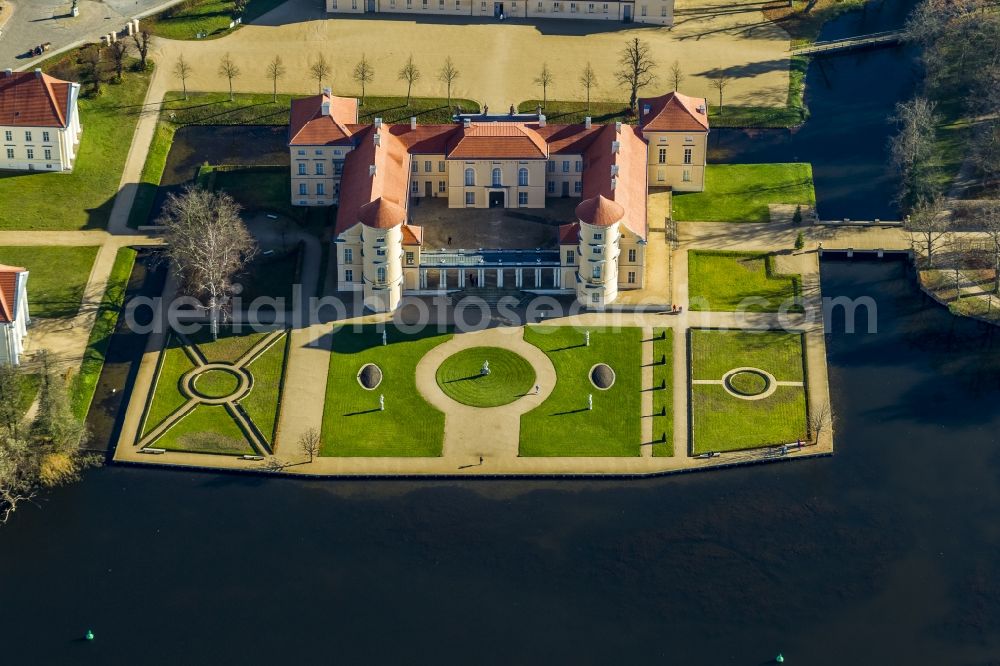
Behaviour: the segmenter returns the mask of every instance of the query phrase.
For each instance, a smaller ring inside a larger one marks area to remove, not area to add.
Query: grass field
[[[164,349],[161,353],[155,387],[144,418],[142,431],[143,435],[149,433],[165,419],[187,402],[187,397],[181,393],[179,383],[182,376],[196,366],[185,350],[179,338],[171,334]]]
[[[254,386],[250,393],[239,402],[268,443],[274,445],[283,386],[285,361],[291,336],[284,335],[254,359],[246,366],[254,380]]]
[[[445,359],[437,370],[436,379],[438,385],[444,393],[457,402],[476,407],[493,407],[508,404],[532,390],[535,383],[535,371],[527,360],[510,350],[494,347],[476,347],[463,350]],[[481,371],[487,361],[491,372],[485,375]]]
[[[202,405],[197,406],[155,441],[153,446],[171,451],[232,455],[243,455],[256,453],[238,424],[223,405]]]
[[[780,163],[776,164],[710,164],[706,166],[705,192],[676,193],[672,198],[674,219],[681,221],[753,222],[770,222],[768,204],[800,204],[804,206],[816,206],[811,165],[806,163]]]
[[[616,331],[591,331],[590,347],[584,347],[584,331],[571,327],[530,326],[525,329],[524,339],[538,347],[551,359],[557,374],[556,385],[548,398],[538,407],[521,417],[520,456],[639,456],[641,441],[641,328],[627,328]],[[590,382],[589,372],[596,363],[607,363],[616,373],[616,382],[609,390],[598,390]],[[588,410],[587,396],[593,394],[593,411]]]
[[[388,329],[388,346],[383,348],[381,333],[375,326],[365,326],[359,332],[350,327],[334,332],[323,418],[321,456],[440,456],[443,448],[444,415],[422,399],[415,383],[415,369],[418,362],[430,349],[450,339],[451,334],[439,334],[429,331],[422,335],[406,335],[393,328]],[[357,374],[365,363],[377,364],[383,373],[383,382],[374,390],[366,390],[357,382]],[[379,395],[385,395],[385,411],[379,411]]]
[[[736,397],[727,392],[721,384],[691,384],[691,450],[693,454],[751,449],[795,442],[808,436],[805,386],[779,385],[773,394],[763,399],[747,400]],[[720,380],[726,372],[738,367],[754,367],[770,373],[780,382],[802,382],[804,377],[803,343],[801,334],[778,331],[754,332],[747,331],[692,329],[690,334],[691,380]]]
[[[77,159],[72,172],[0,172],[0,202],[16,202],[16,205],[0,205],[0,229],[51,230],[72,230],[106,227],[148,84],[151,73],[129,73],[121,84],[106,84],[100,97],[79,99],[79,109],[83,130]]]
[[[30,317],[50,318],[73,317],[79,311],[86,284],[98,252],[99,246],[0,246],[0,263],[27,268],[29,272],[27,287]]]
[[[657,442],[652,445],[654,456],[670,456],[674,455],[673,410],[673,329],[654,329],[653,356],[653,387],[666,387],[653,391],[653,441]]]
[[[169,9],[153,18],[151,24],[151,32],[160,37],[178,40],[195,40],[200,32],[207,38],[217,38],[230,33],[229,24],[238,15],[231,0],[199,0],[186,6],[182,5],[180,9]],[[249,22],[280,5],[287,0],[249,0],[242,16],[243,22]]]
[[[786,275],[775,273],[773,256],[767,253],[749,252],[703,251],[690,250],[688,254],[688,274],[690,305],[691,311],[754,312],[778,312],[784,303],[791,312],[799,312],[803,309],[797,302],[801,295],[801,279],[799,275]]]

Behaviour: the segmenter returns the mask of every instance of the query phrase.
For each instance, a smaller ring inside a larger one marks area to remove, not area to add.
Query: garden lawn
[[[229,25],[237,14],[232,0],[200,0],[187,7],[177,10],[167,10],[152,19],[151,32],[160,37],[178,40],[196,40],[198,33],[202,33],[208,38],[217,38],[230,33]],[[249,0],[242,16],[243,24],[252,21],[280,5],[287,0]]]
[[[0,263],[27,268],[29,272],[27,287],[30,317],[50,318],[73,317],[79,311],[87,282],[99,249],[99,246],[0,246]]]
[[[237,333],[230,327],[220,327],[217,340],[213,340],[209,326],[204,326],[196,332],[187,336],[190,341],[198,348],[209,363],[218,362],[234,362],[244,355],[256,344],[269,334],[269,332],[254,332],[250,330]]]
[[[721,384],[697,384],[691,383],[691,450],[693,454],[750,449],[792,443],[808,437],[806,391],[804,386],[779,386],[771,396],[757,400],[747,400],[730,395]],[[690,333],[691,380],[720,380],[725,373],[737,367],[753,367],[771,373],[777,381],[802,382],[804,377],[802,334],[779,331],[756,332],[727,330],[692,329]]]
[[[284,371],[289,340],[289,336],[285,334],[255,358],[246,366],[253,378],[253,387],[249,394],[241,400],[240,404],[273,450],[275,446],[276,428],[283,390]]]
[[[520,456],[639,456],[641,441],[641,328],[626,328],[615,331],[591,330],[590,347],[584,346],[584,329],[571,327],[531,326],[525,328],[524,339],[538,347],[550,358],[556,370],[557,380],[552,392],[544,402],[521,418],[520,441]],[[598,390],[590,381],[590,370],[597,363],[607,363],[616,373],[616,382],[609,390]],[[587,395],[593,395],[593,411],[588,410]]]
[[[214,171],[213,190],[228,192],[246,212],[272,211],[291,217],[301,216],[302,208],[291,206],[291,180],[288,167],[276,166],[249,166],[233,169],[218,169]]]
[[[151,73],[136,73],[128,71],[122,84],[107,84],[103,86],[103,94],[95,98],[80,98],[79,108],[83,129],[78,156],[72,172],[0,172],[0,202],[16,202],[16,205],[0,205],[0,229],[47,230],[74,230],[106,227],[121,177]]]
[[[244,455],[257,453],[251,445],[240,427],[224,405],[202,405],[197,406],[166,431],[152,446],[172,451],[229,455]]]
[[[787,303],[788,311],[801,312],[802,308],[798,301],[801,294],[801,279],[799,275],[789,275],[774,273],[774,257],[768,253],[752,252],[703,251],[691,250],[688,254],[688,274],[690,309],[694,311],[749,312],[778,312],[782,305]]]
[[[653,390],[653,452],[653,456],[674,456],[673,413],[673,330],[668,328],[654,329],[653,356],[653,387],[663,386],[666,388]]]
[[[682,221],[757,222],[770,222],[769,204],[800,204],[804,206],[816,206],[811,165],[807,163],[780,163],[776,164],[710,164],[706,166],[705,192],[675,193],[672,200],[674,220]]]
[[[357,331],[352,326],[334,332],[323,418],[321,456],[440,456],[443,448],[444,415],[424,400],[415,386],[415,368],[420,359],[432,348],[450,339],[452,334],[438,334],[429,330],[425,334],[409,335],[388,327],[388,346],[383,348],[381,332],[374,326],[366,326]],[[384,378],[375,390],[365,390],[357,380],[357,374],[365,363],[374,363],[380,367]],[[379,395],[385,395],[385,411],[379,411]]]
[[[535,371],[527,360],[510,350],[494,347],[475,347],[460,351],[445,360],[439,367],[436,374],[437,384],[446,395],[460,403],[476,407],[493,407],[507,404],[528,393],[535,384]],[[483,374],[482,369],[488,361],[490,374]]]
[[[154,390],[148,404],[142,427],[143,436],[149,433],[169,416],[187,402],[187,397],[182,393],[179,386],[181,377],[196,366],[179,340],[175,335],[170,335],[165,348],[161,354]]]

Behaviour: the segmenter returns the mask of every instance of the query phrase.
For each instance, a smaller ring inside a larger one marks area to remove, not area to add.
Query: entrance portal
[[[569,196],[569,183],[566,181],[562,182],[561,196],[565,198]]]
[[[499,18],[504,12],[504,4],[501,2],[494,2],[494,17]]]
[[[626,23],[630,23],[632,19],[632,9],[631,5],[623,5],[623,21]]]
[[[501,191],[496,192],[489,192],[489,208],[501,208],[505,207],[505,193]]]
[[[426,181],[425,184],[425,197],[429,198],[433,196],[433,192],[432,185],[431,181]]]
[[[371,13],[376,11],[375,0],[367,0],[367,12]]]

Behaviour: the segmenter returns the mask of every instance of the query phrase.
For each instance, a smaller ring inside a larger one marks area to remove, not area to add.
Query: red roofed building
[[[30,322],[26,287],[28,272],[26,268],[0,265],[0,364],[18,365],[24,348],[24,339],[27,334],[27,326]]]
[[[28,171],[72,171],[82,131],[78,108],[79,84],[55,79],[37,69],[33,72],[15,72],[7,68],[0,76],[0,169]]]
[[[291,107],[288,142],[292,169],[291,194],[293,204],[305,206],[327,206],[338,203],[341,173],[346,155],[354,146],[353,134],[366,126],[358,126],[358,99],[333,96],[330,89],[324,89],[323,94],[292,100]]]
[[[693,97],[676,92],[672,92],[655,98],[642,98],[638,100],[639,126],[642,136],[649,143],[647,176],[651,187],[668,187],[680,192],[703,191],[709,128],[706,99]]]

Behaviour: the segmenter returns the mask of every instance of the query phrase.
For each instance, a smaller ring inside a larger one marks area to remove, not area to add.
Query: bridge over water
[[[901,43],[905,34],[903,30],[891,30],[839,39],[819,42],[789,49],[793,55],[812,55],[834,53],[855,50],[895,46]]]

